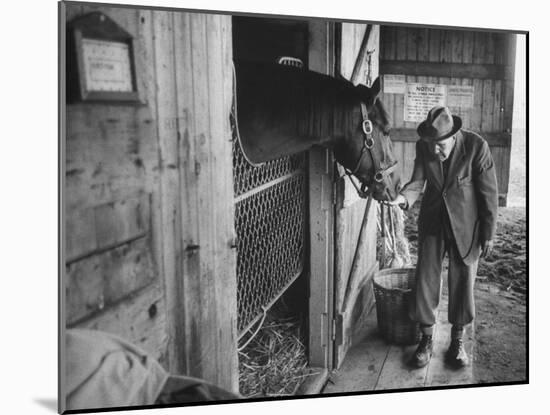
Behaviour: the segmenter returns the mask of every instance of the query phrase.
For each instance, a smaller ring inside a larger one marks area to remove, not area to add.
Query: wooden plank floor
[[[472,364],[460,370],[454,370],[446,366],[444,362],[444,354],[449,345],[451,327],[447,320],[447,300],[446,293],[443,294],[438,313],[438,321],[434,335],[434,350],[431,361],[426,367],[419,369],[410,368],[407,363],[417,346],[399,346],[387,344],[378,333],[375,309],[371,314],[360,336],[360,341],[351,347],[340,369],[331,373],[330,377],[322,393],[326,394],[346,392],[417,388],[421,387],[473,384],[473,369]],[[473,328],[473,323],[467,330],[464,337],[466,349],[472,361],[474,343]]]

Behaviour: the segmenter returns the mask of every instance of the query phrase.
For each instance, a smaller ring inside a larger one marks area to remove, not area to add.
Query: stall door
[[[369,202],[358,197],[355,189],[339,165],[336,179],[335,206],[335,239],[334,314],[332,336],[334,343],[334,365],[337,369],[342,363],[345,356],[354,339],[354,334],[358,333],[365,319],[374,306],[374,300],[371,279],[378,267],[376,260],[376,201]],[[378,54],[379,26],[374,25],[342,23],[337,38],[341,38],[337,72],[355,84],[362,83],[370,86],[378,75]]]
[[[233,171],[235,214],[235,225],[237,236],[237,281],[238,329],[240,338],[263,319],[267,311],[302,274],[305,268],[307,211],[306,206],[306,155],[302,153],[280,158],[256,167],[247,162],[235,137],[233,143]],[[250,61],[264,63],[300,63],[307,66],[307,24],[303,22],[261,18],[233,17],[233,49],[235,61]]]

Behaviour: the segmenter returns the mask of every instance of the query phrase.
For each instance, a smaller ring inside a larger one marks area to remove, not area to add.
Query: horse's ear
[[[375,101],[377,99],[381,91],[381,86],[380,77],[377,77],[374,81],[370,89],[371,89],[372,95],[374,99],[372,100]]]

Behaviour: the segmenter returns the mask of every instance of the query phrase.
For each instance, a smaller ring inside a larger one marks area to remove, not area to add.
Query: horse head
[[[354,104],[349,129],[343,139],[337,140],[332,147],[336,159],[346,170],[350,174],[356,177],[362,184],[362,189],[368,188],[375,199],[381,201],[395,199],[401,187],[399,174],[390,136],[390,121],[389,116],[380,98],[380,82],[378,77],[370,88],[361,84],[355,86]]]
[[[236,62],[236,89],[234,108],[239,142],[245,158],[254,165],[309,149],[316,144],[332,149],[336,160],[361,182],[362,191],[367,188],[376,200],[394,200],[399,190],[399,176],[395,169],[396,162],[389,135],[389,117],[379,97],[380,85],[378,78],[370,88],[363,85],[354,86],[351,82],[306,70],[278,65]]]

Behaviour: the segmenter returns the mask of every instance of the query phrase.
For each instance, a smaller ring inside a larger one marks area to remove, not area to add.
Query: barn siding
[[[510,34],[454,30],[422,29],[386,26],[381,27],[381,73],[392,74],[397,70],[408,70],[407,82],[424,82],[451,85],[474,85],[474,109],[452,109],[462,118],[464,128],[478,132],[488,140],[497,169],[497,177],[499,185],[499,193],[505,198],[507,192],[510,160],[510,140],[513,93],[514,37]],[[413,166],[415,133],[416,123],[403,121],[404,94],[383,94],[383,102],[393,116],[392,126],[395,131],[392,135],[401,168],[402,177],[406,181],[410,178]],[[439,73],[447,72],[449,76],[425,76],[411,74],[411,71]],[[450,76],[454,73],[463,76]]]
[[[72,103],[67,106],[67,125],[64,202],[66,223],[65,284],[67,327],[90,327],[118,334],[141,346],[158,358],[173,373],[183,373],[202,378],[236,392],[238,385],[236,338],[236,287],[233,219],[231,150],[229,117],[232,95],[231,17],[223,16],[68,4],[67,20],[96,9],[104,12],[135,37],[136,65],[141,104]]]

